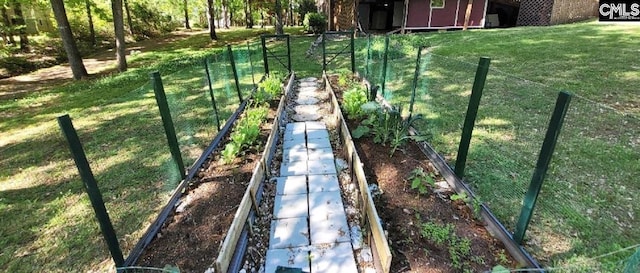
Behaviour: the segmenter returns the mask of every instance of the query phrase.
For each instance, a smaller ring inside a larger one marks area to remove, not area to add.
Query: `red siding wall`
[[[429,19],[429,12],[430,4],[429,0],[410,0],[409,2],[407,22],[407,27],[423,27],[428,25]]]
[[[430,0],[410,0],[406,27],[423,28],[431,28],[462,27],[464,23],[465,14],[467,6],[467,0],[445,0],[445,8],[434,8],[431,12],[431,23],[429,26],[430,10]],[[469,21],[469,27],[482,27],[483,20],[485,16],[485,5],[487,0],[472,0],[473,2],[471,15]],[[456,25],[456,9],[458,9],[457,13],[458,15]]]

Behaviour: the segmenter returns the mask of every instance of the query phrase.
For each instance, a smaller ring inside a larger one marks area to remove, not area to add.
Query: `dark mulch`
[[[396,151],[393,157],[389,156],[390,148],[374,143],[371,138],[355,139],[356,148],[363,162],[369,183],[377,184],[383,193],[376,200],[376,207],[383,223],[383,227],[388,231],[388,237],[393,256],[391,268],[391,272],[484,272],[499,264],[512,268],[518,265],[506,251],[502,243],[490,235],[481,222],[475,219],[472,210],[461,201],[451,201],[452,192],[435,193],[432,187],[428,193],[419,195],[417,190],[411,189],[410,173],[419,166],[427,173],[436,173],[436,181],[443,181],[429,160],[415,143],[410,142],[400,151]],[[427,222],[441,224],[451,224],[455,226],[455,234],[460,238],[468,238],[471,242],[471,254],[464,259],[464,265],[455,269],[447,245],[437,245],[421,236],[422,225]],[[339,98],[341,98],[340,88],[336,83],[336,77],[331,77],[331,83]],[[358,127],[358,121],[347,121],[351,129]]]
[[[260,144],[244,152],[244,156],[237,158],[232,164],[221,164],[219,155],[224,146],[222,145],[213,153],[214,157],[210,158],[181,199],[188,204],[182,212],[175,212],[169,217],[156,237],[145,250],[138,261],[138,266],[145,266],[162,268],[166,265],[177,266],[181,272],[203,272],[212,266],[218,255],[220,247],[234,218],[235,213],[252,176],[252,172],[260,158],[274,120],[276,104],[270,110],[267,123],[263,125],[259,139]]]

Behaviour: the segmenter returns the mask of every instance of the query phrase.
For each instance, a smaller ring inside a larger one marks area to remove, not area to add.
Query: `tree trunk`
[[[65,51],[67,55],[74,79],[80,79],[89,75],[88,74],[76,45],[74,37],[73,37],[64,6],[63,0],[50,0],[50,1],[58,27]]]
[[[276,35],[283,35],[284,33],[283,28],[282,15],[282,11],[281,0],[275,0],[276,23]]]
[[[222,0],[222,17],[224,22],[223,26],[227,29],[229,29],[229,21],[228,12],[229,10],[228,5],[228,1],[226,0]]]
[[[294,26],[294,22],[293,11],[294,13],[293,6],[293,1],[289,0],[289,26]]]
[[[189,16],[187,0],[183,0],[184,11],[185,23],[185,28],[187,29],[191,29],[189,22]]]
[[[1,12],[3,22],[7,28],[7,32],[6,34],[8,37],[8,43],[11,44],[15,44],[15,41],[13,35],[13,30],[12,32],[13,27],[10,20],[8,16],[6,7],[4,5],[0,5],[0,14]]]
[[[92,17],[91,9],[91,5],[90,0],[85,0],[85,2],[87,14],[88,21],[90,34],[90,41],[93,46],[97,45],[96,44],[96,38],[93,20]]]
[[[14,1],[14,13],[16,17],[16,22],[18,23],[16,24],[20,26],[19,34],[20,40],[20,49],[24,51],[28,49],[29,42],[27,33],[26,32],[26,24],[23,15],[21,3],[16,1],[15,3]]]
[[[261,18],[261,28],[264,28],[265,27],[264,18],[264,12],[262,11],[260,12]]]
[[[215,31],[215,26],[214,9],[213,0],[207,0],[207,6],[209,29],[210,38],[213,40],[217,40],[218,39]]]
[[[254,22],[253,22],[251,6],[251,2],[250,0],[246,0],[245,5],[245,15],[246,27],[249,28],[253,28]]]
[[[112,9],[114,24],[114,31],[116,38],[116,54],[118,66],[118,71],[123,72],[127,70],[126,54],[125,49],[126,48],[125,41],[124,29],[123,10],[123,4],[122,0],[112,0]]]
[[[131,35],[134,35],[135,32],[134,31],[132,20],[132,18],[130,14],[130,10],[129,8],[128,1],[127,0],[123,0],[124,6],[125,11],[127,16],[127,21],[129,29]],[[121,12],[120,12],[121,14],[123,13]],[[122,6],[121,4],[120,6]],[[120,9],[122,9],[121,7]]]

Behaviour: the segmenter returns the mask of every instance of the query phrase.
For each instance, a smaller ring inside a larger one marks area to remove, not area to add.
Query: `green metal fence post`
[[[167,101],[161,77],[158,71],[150,73],[151,80],[154,90],[156,102],[157,102],[161,116],[171,154],[173,159],[177,166],[182,179],[186,177],[184,164],[182,159],[180,150],[176,135],[174,126]]]
[[[218,132],[220,129],[221,124],[220,126],[219,114],[212,86],[212,82],[211,80],[209,68],[207,60],[205,56],[204,61],[205,69],[207,80],[209,92],[212,103],[213,110],[214,110],[217,126]]]
[[[468,152],[478,110],[490,64],[490,58],[481,57],[477,68],[471,95],[469,101],[464,124],[460,141],[454,170],[456,175],[461,179],[464,177],[464,174]]]
[[[536,203],[539,194],[546,175],[547,170],[553,155],[554,151],[572,95],[564,91],[559,93],[553,114],[551,118],[533,175],[531,181],[529,188],[525,196],[519,219],[514,234],[514,241],[519,244],[522,244],[524,236],[530,222]]]
[[[326,71],[326,36],[324,32],[322,35],[322,51],[323,65],[322,67],[323,71]]]
[[[388,58],[388,51],[389,47],[390,39],[389,35],[386,35],[385,38],[384,52],[383,59],[382,75],[381,86],[381,93],[384,97],[385,93],[385,87],[387,70]]]
[[[101,229],[104,238],[107,244],[116,267],[120,267],[124,265],[124,260],[122,252],[120,248],[118,240],[104,203],[102,196],[87,159],[81,143],[69,115],[65,115],[57,118],[60,127],[67,141],[74,160],[83,182],[84,187],[88,195]]]
[[[237,94],[239,98],[239,101],[242,102],[243,100],[240,88],[240,86],[237,71],[235,63],[235,59],[233,53],[233,51],[231,45],[227,45],[227,50],[231,66],[233,73]]]
[[[247,42],[248,58],[250,65],[252,80],[252,84],[255,89],[256,84],[255,82],[254,69],[252,60],[251,55],[251,49],[250,44],[247,40]]]
[[[412,92],[410,102],[409,115],[409,119],[411,119],[414,108],[415,99],[418,79],[420,67],[421,54],[424,47],[420,46],[418,49],[416,61],[416,65],[414,73],[413,83],[412,88]]]
[[[369,72],[370,74],[369,68],[371,56],[371,34],[367,34],[367,54],[365,62],[365,77],[369,78]]]
[[[264,67],[265,71],[265,75],[268,75],[269,73],[268,57],[267,55],[266,40],[265,42],[266,37],[263,35],[261,35],[261,41],[263,57]]]
[[[350,43],[351,49],[351,67],[352,73],[354,73],[356,72],[355,67],[355,59],[354,38],[356,33],[354,28],[354,30],[352,30]]]
[[[291,59],[290,42],[290,36],[288,35],[286,35],[287,43],[287,47],[288,65],[288,72],[291,73],[292,69],[291,63]]]

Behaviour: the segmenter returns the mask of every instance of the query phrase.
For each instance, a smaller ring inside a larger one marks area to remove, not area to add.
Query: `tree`
[[[254,23],[253,21],[251,5],[251,0],[246,0],[245,5],[245,19],[246,27],[249,28],[253,28]]]
[[[8,36],[8,43],[11,44],[15,44],[15,41],[13,35],[13,27],[7,13],[7,9],[5,5],[1,4],[0,5],[0,12],[2,17],[2,21],[4,26],[3,32],[3,36],[6,35]],[[7,37],[3,39],[7,40]]]
[[[281,0],[275,0],[275,4],[276,22],[276,35],[282,35],[284,34],[282,18],[282,11]]]
[[[132,21],[132,17],[131,16],[129,7],[128,2],[127,0],[123,0],[125,11],[127,16],[127,20],[131,36],[132,35],[134,35],[134,29]]]
[[[116,54],[118,66],[118,70],[121,72],[127,71],[126,55],[125,48],[126,48],[124,36],[123,6],[122,0],[111,0],[114,25],[114,31],[116,39]]]
[[[215,31],[215,24],[214,9],[214,5],[213,0],[207,0],[207,13],[208,17],[209,31],[210,37],[213,41],[218,39]]]
[[[297,11],[300,16],[300,20],[304,20],[306,14],[309,13],[317,12],[317,8],[315,2],[312,0],[302,0],[299,5]]]
[[[89,26],[91,44],[94,46],[96,45],[96,38],[93,20],[91,10],[91,4],[90,0],[85,0],[86,9]]]
[[[89,75],[88,74],[76,45],[67,16],[64,5],[63,0],[50,0],[50,1],[58,27],[65,51],[67,55],[74,79],[78,80]]]
[[[14,0],[13,4],[15,19],[16,22],[19,27],[20,47],[21,50],[27,50],[29,42],[28,40],[28,36],[26,32],[26,23],[23,16],[22,7],[21,3],[15,0]]]
[[[185,28],[187,29],[191,29],[189,22],[189,14],[188,9],[187,0],[183,0],[184,15],[185,21]]]

